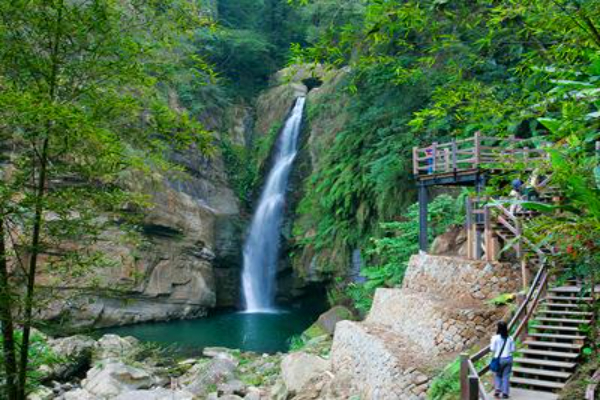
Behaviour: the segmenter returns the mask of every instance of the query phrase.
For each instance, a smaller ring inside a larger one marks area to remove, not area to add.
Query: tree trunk
[[[40,241],[44,208],[44,201],[46,190],[50,128],[48,129],[46,138],[44,139],[40,156],[40,170],[37,184],[34,220],[28,271],[27,272],[27,284],[25,298],[22,339],[20,351],[19,380],[19,398],[25,400],[26,396],[26,387],[28,363],[29,359],[28,355],[30,344],[30,337],[32,321],[34,292],[35,288],[35,279],[40,251],[41,239]]]
[[[4,220],[0,218],[0,313],[1,331],[3,342],[4,366],[6,377],[6,395],[9,400],[17,400],[17,375],[18,375],[16,358],[12,309],[13,302],[9,285],[9,278],[5,237]]]

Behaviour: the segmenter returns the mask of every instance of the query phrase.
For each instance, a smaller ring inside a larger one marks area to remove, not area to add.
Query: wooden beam
[[[468,379],[469,383],[469,400],[479,400],[479,379],[478,377],[474,375],[470,375]]]

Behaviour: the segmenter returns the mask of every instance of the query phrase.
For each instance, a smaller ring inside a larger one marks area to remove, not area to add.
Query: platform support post
[[[419,237],[419,247],[421,251],[426,252],[428,251],[428,195],[427,188],[422,182],[419,185]]]

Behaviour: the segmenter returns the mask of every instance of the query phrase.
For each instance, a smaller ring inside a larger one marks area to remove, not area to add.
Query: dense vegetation
[[[287,61],[292,42],[292,62],[317,62],[333,69],[349,67],[318,104],[309,104],[308,123],[344,117],[344,123],[321,153],[304,187],[294,231],[296,256],[314,258],[320,269],[334,279],[333,302],[351,301],[361,311],[367,311],[375,287],[399,285],[409,256],[416,251],[416,212],[410,166],[412,146],[471,135],[478,130],[490,135],[552,140],[551,160],[538,166],[564,194],[562,203],[551,206],[530,205],[545,213],[526,234],[559,248],[562,262],[595,278],[600,255],[600,155],[593,150],[600,133],[600,0],[478,0],[455,2],[444,0],[221,0],[199,9],[191,2],[85,0],[76,2],[35,0],[0,2],[0,161],[3,165],[0,187],[0,313],[2,328],[3,397],[23,400],[34,378],[28,356],[36,349],[31,329],[35,322],[34,309],[46,300],[34,291],[38,261],[48,248],[61,249],[49,260],[56,273],[78,273],[87,267],[108,263],[89,246],[106,223],[128,227],[134,211],[145,205],[146,199],[125,189],[122,183],[132,176],[146,176],[150,171],[181,172],[167,157],[174,150],[194,149],[204,154],[220,149],[241,199],[248,205],[260,170],[255,159],[265,159],[277,133],[277,127],[251,149],[241,147],[222,135],[217,142],[205,129],[223,130],[225,110],[233,103],[248,104],[268,83],[269,77]],[[461,221],[460,201],[442,195],[432,205],[432,236]],[[364,285],[345,281],[353,253],[358,249],[366,259]],[[496,193],[502,192],[509,179],[497,182]],[[76,237],[81,247],[64,245]],[[8,268],[17,259],[17,274]],[[99,212],[109,216],[98,222]]]
[[[555,213],[528,233],[535,237],[535,230],[562,232],[547,239],[578,258],[574,263],[594,264],[581,258],[597,252],[598,238],[597,202],[600,198],[593,170],[598,161],[594,155],[593,142],[599,138],[600,35],[599,30],[600,3],[596,1],[558,0],[479,0],[471,2],[385,0],[368,2],[346,1],[336,3],[339,11],[329,26],[319,26],[320,33],[308,47],[294,46],[296,61],[320,62],[335,68],[351,66],[350,77],[338,88],[349,96],[349,120],[309,182],[304,205],[313,217],[311,223],[304,222],[296,231],[302,251],[315,252],[325,271],[342,271],[348,268],[351,251],[357,248],[368,249],[370,240],[386,235],[381,223],[398,219],[411,199],[410,146],[469,136],[479,130],[490,136],[544,137],[555,143],[551,162],[539,166],[565,194],[564,204],[556,206],[563,212],[558,219]],[[299,0],[297,5],[311,11],[332,6],[325,0]],[[498,183],[497,192],[505,191],[506,180]],[[370,265],[379,265],[374,257]]]

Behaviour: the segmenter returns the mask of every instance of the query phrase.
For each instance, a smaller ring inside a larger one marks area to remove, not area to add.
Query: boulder
[[[32,393],[27,396],[27,400],[50,400],[54,398],[55,397],[53,392],[50,388],[44,387],[41,388]]]
[[[230,395],[228,394],[245,395],[246,393],[246,388],[243,382],[239,380],[232,380],[218,385],[217,390],[220,395]]]
[[[467,256],[467,236],[465,228],[460,226],[453,226],[446,232],[435,238],[431,246],[430,254],[435,255],[458,256]]]
[[[289,354],[283,358],[281,365],[281,375],[288,391],[295,393],[300,392],[312,379],[316,378],[324,372],[330,367],[330,363],[326,360],[320,357],[302,352],[297,352]]]
[[[114,398],[114,400],[193,400],[194,396],[190,393],[185,391],[176,391],[170,390],[163,388],[158,388],[150,390],[137,390],[123,393]]]
[[[203,397],[207,395],[210,387],[233,379],[235,370],[237,363],[226,357],[218,356],[209,360],[204,360],[194,365],[185,375],[180,378],[180,382],[183,386],[185,390],[190,392],[197,397]]]
[[[244,396],[244,400],[261,400],[261,390],[255,387],[250,387],[248,388],[247,389],[247,393],[245,397]]]
[[[47,379],[52,380],[59,380],[64,381],[68,379],[87,368],[91,362],[92,354],[97,345],[96,341],[88,336],[81,335],[74,336],[56,339],[49,339],[48,343],[53,352],[62,357],[65,361],[51,367],[47,371]]]
[[[82,383],[83,388],[93,395],[101,397],[112,397],[117,396],[124,392],[140,389],[148,389],[158,382],[157,378],[150,372],[140,368],[129,366],[120,361],[107,361],[109,362],[97,366],[88,371],[86,379]]]
[[[107,334],[98,339],[96,353],[94,358],[98,360],[113,358],[119,358],[124,357],[131,353],[138,346],[139,342],[138,340],[132,337],[122,337],[112,334]]]
[[[269,397],[270,400],[286,400],[288,397],[289,393],[287,388],[286,385],[283,380],[279,379],[271,389]]]
[[[65,393],[64,396],[64,400],[101,400],[100,398],[90,393],[86,390],[80,388]]]
[[[323,334],[333,335],[335,330],[335,326],[339,321],[346,320],[354,320],[353,312],[343,306],[335,306],[319,316],[318,320],[304,333],[310,338],[314,338],[322,335]]]

